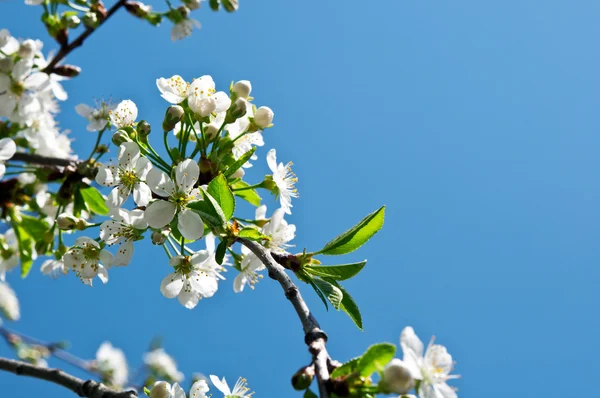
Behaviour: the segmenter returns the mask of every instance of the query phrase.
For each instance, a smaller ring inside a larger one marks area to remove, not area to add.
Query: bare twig
[[[73,391],[81,397],[98,398],[135,398],[139,395],[134,390],[127,391],[119,391],[108,388],[104,384],[91,380],[83,380],[69,374],[59,369],[38,367],[27,363],[0,357],[0,369],[17,375],[26,376],[48,381],[62,386]]]
[[[94,28],[88,28],[79,36],[74,40],[67,44],[62,46],[57,54],[43,70],[46,73],[52,73],[57,64],[62,60],[72,51],[83,44],[84,40],[92,34],[96,30],[107,20],[120,8],[125,4],[126,0],[120,0],[112,6],[107,12],[105,17],[99,20],[98,25]]]
[[[330,377],[327,365],[329,358],[326,348],[327,336],[321,329],[319,324],[303,299],[297,287],[286,273],[284,267],[274,260],[270,252],[261,245],[253,241],[243,238],[237,238],[240,242],[254,253],[268,269],[269,276],[279,282],[283,289],[286,297],[290,300],[301,322],[305,335],[305,341],[313,358],[321,398],[329,398],[329,381]]]

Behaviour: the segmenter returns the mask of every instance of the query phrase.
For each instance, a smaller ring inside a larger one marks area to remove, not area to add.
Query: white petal
[[[245,285],[247,281],[247,275],[243,272],[242,272],[238,274],[234,280],[234,292],[238,293],[243,291]]]
[[[162,171],[156,168],[152,168],[148,173],[146,177],[146,182],[150,189],[155,193],[160,196],[167,197],[172,196],[175,190],[174,183],[168,175]]]
[[[113,172],[113,169],[108,167],[100,167],[95,178],[96,182],[101,185],[106,186],[112,186],[116,184]]]
[[[8,138],[2,138],[4,139],[0,139],[0,161],[4,161],[9,159],[12,158],[16,151],[16,145],[14,141],[12,139]]]
[[[197,182],[199,175],[199,166],[193,159],[187,159],[177,165],[176,170],[175,177],[177,185],[182,191],[186,192],[190,192],[194,188],[194,184]]]
[[[193,290],[190,285],[188,280],[186,281],[186,285],[184,289],[182,289],[178,296],[178,300],[185,308],[192,309],[196,307],[199,301],[198,293]]]
[[[185,239],[194,241],[202,237],[204,232],[204,225],[199,215],[193,211],[188,209],[185,209],[179,213],[178,220],[178,227],[182,235]]]
[[[81,116],[87,119],[93,112],[95,110],[89,106],[85,104],[80,104],[75,107],[76,112]]]
[[[4,176],[6,168],[4,164],[2,163],[0,163],[0,178],[1,180],[3,176]]]
[[[176,211],[176,207],[173,203],[161,200],[156,200],[148,206],[144,214],[144,217],[149,226],[153,228],[161,228],[165,226],[171,222],[174,216]]]
[[[103,282],[101,283],[105,284],[109,281],[107,269],[99,265],[98,274],[98,278]]]
[[[276,154],[276,150],[274,149],[270,149],[267,155],[267,162],[269,167],[273,173],[277,173],[277,169]]]
[[[106,250],[101,250],[100,252],[99,259],[102,264],[107,268],[110,268],[113,264],[114,266],[114,259],[113,254]]]
[[[229,108],[231,104],[231,100],[227,94],[223,92],[218,92],[213,95],[213,99],[215,102],[216,108],[215,106],[215,111],[219,113],[225,111]]]
[[[218,283],[216,278],[208,275],[203,272],[196,272],[192,271],[189,276],[189,280],[194,290],[204,297],[211,297],[215,294],[218,289]]]
[[[144,218],[144,211],[143,211],[139,209],[136,209],[129,212],[129,224],[133,226],[134,228],[139,229],[145,229],[149,226]]]
[[[142,182],[137,182],[139,183],[135,183],[133,191],[133,196],[135,203],[139,206],[147,206],[149,202],[152,198],[152,193],[150,189],[147,184]]]
[[[138,144],[134,142],[125,142],[120,145],[119,150],[118,156],[119,166],[126,169],[130,170],[137,161],[140,155],[140,152]]]
[[[173,398],[186,398],[186,395],[184,390],[180,387],[178,383],[175,383],[172,388],[172,390]]]
[[[190,263],[193,265],[198,265],[204,262],[208,259],[209,259],[212,253],[211,253],[206,250],[200,250],[192,255],[190,259]]]
[[[179,294],[183,287],[185,279],[182,274],[176,273],[171,273],[164,278],[160,286],[160,290],[163,295],[168,298],[174,298]]]
[[[213,385],[221,392],[225,395],[229,395],[232,393],[231,392],[226,381],[224,377],[221,381],[217,376],[213,375],[210,375],[210,379]]]
[[[134,249],[133,242],[127,241],[120,245],[115,257],[115,264],[113,265],[120,266],[124,266],[128,265],[131,261],[133,255]]]
[[[207,384],[206,380],[197,380],[192,386],[190,390],[190,398],[205,398],[206,394],[209,390],[208,384]]]
[[[143,180],[146,178],[147,174],[152,167],[152,163],[145,157],[140,157],[134,166],[134,170],[137,177]]]

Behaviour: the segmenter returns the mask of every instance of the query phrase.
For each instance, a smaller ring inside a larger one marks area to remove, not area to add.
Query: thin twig
[[[107,20],[120,8],[125,4],[126,0],[120,0],[112,6],[107,12],[106,17],[100,20],[98,24],[95,28],[87,28],[81,35],[71,42],[67,44],[62,46],[57,54],[43,70],[43,72],[50,74],[61,60],[62,60],[72,51],[76,48],[82,45],[85,39],[89,36],[103,24]]]
[[[327,365],[329,357],[326,348],[327,336],[320,326],[303,299],[297,287],[286,273],[284,268],[274,260],[270,252],[261,245],[253,241],[243,238],[238,238],[239,242],[245,246],[256,255],[267,268],[270,277],[278,281],[282,287],[286,296],[292,304],[301,322],[305,335],[305,341],[313,358],[321,398],[329,398],[329,381],[330,377]]]
[[[26,376],[48,381],[62,386],[76,393],[81,397],[96,398],[135,398],[139,395],[134,390],[126,391],[119,391],[111,389],[101,383],[91,380],[83,380],[69,374],[59,369],[39,367],[23,362],[0,357],[0,369],[17,375]]]

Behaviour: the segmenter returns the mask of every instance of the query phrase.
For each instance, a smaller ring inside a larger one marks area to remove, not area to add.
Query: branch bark
[[[13,156],[10,160],[17,161],[21,161],[27,163],[49,166],[65,166],[78,165],[79,161],[70,159],[50,157],[27,153],[17,152]]]
[[[137,392],[132,390],[128,391],[119,391],[111,389],[104,385],[93,380],[83,380],[69,374],[59,369],[39,367],[23,362],[0,357],[0,369],[17,375],[31,377],[51,382],[62,386],[76,393],[81,397],[96,398],[138,398]]]
[[[301,295],[298,288],[288,276],[283,266],[276,262],[270,252],[261,245],[253,241],[243,238],[238,238],[238,240],[258,257],[268,270],[269,276],[279,282],[285,293],[286,298],[290,300],[301,322],[305,335],[305,341],[313,358],[319,388],[320,398],[330,398],[330,377],[328,367],[329,356],[326,348],[327,336],[320,326],[318,322],[311,312]]]
[[[67,44],[62,46],[57,54],[42,71],[48,74],[52,73],[57,64],[61,61],[72,51],[76,48],[82,45],[86,38],[88,37],[96,30],[107,20],[120,8],[125,4],[126,0],[120,0],[112,6],[107,12],[106,16],[99,21],[98,25],[94,28],[88,28],[82,33],[74,40]]]

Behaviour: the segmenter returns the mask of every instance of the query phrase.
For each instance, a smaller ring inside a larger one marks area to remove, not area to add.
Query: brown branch
[[[100,19],[98,25],[94,28],[87,28],[81,35],[71,42],[65,45],[62,45],[59,51],[56,55],[50,62],[43,70],[43,72],[50,74],[61,60],[62,60],[72,51],[83,44],[84,40],[92,34],[96,30],[107,20],[120,8],[124,5],[126,0],[120,0],[112,6],[107,12],[104,18]]]
[[[330,382],[330,377],[328,367],[329,356],[326,349],[327,336],[320,326],[303,299],[297,287],[286,273],[284,267],[274,260],[270,252],[260,244],[244,238],[238,238],[238,240],[258,257],[268,270],[269,276],[279,282],[285,293],[286,298],[290,300],[301,322],[305,335],[305,341],[313,358],[313,363],[315,367],[319,390],[321,398],[329,398]]]
[[[81,162],[69,159],[49,157],[33,154],[18,152],[13,155],[13,157],[9,160],[17,161],[21,161],[27,163],[49,166],[74,166]]]
[[[17,375],[31,377],[51,382],[62,386],[74,392],[81,397],[96,398],[134,398],[138,397],[137,392],[132,390],[128,391],[119,391],[108,388],[104,384],[91,380],[83,380],[69,374],[59,369],[39,367],[23,362],[0,357],[0,369]]]

